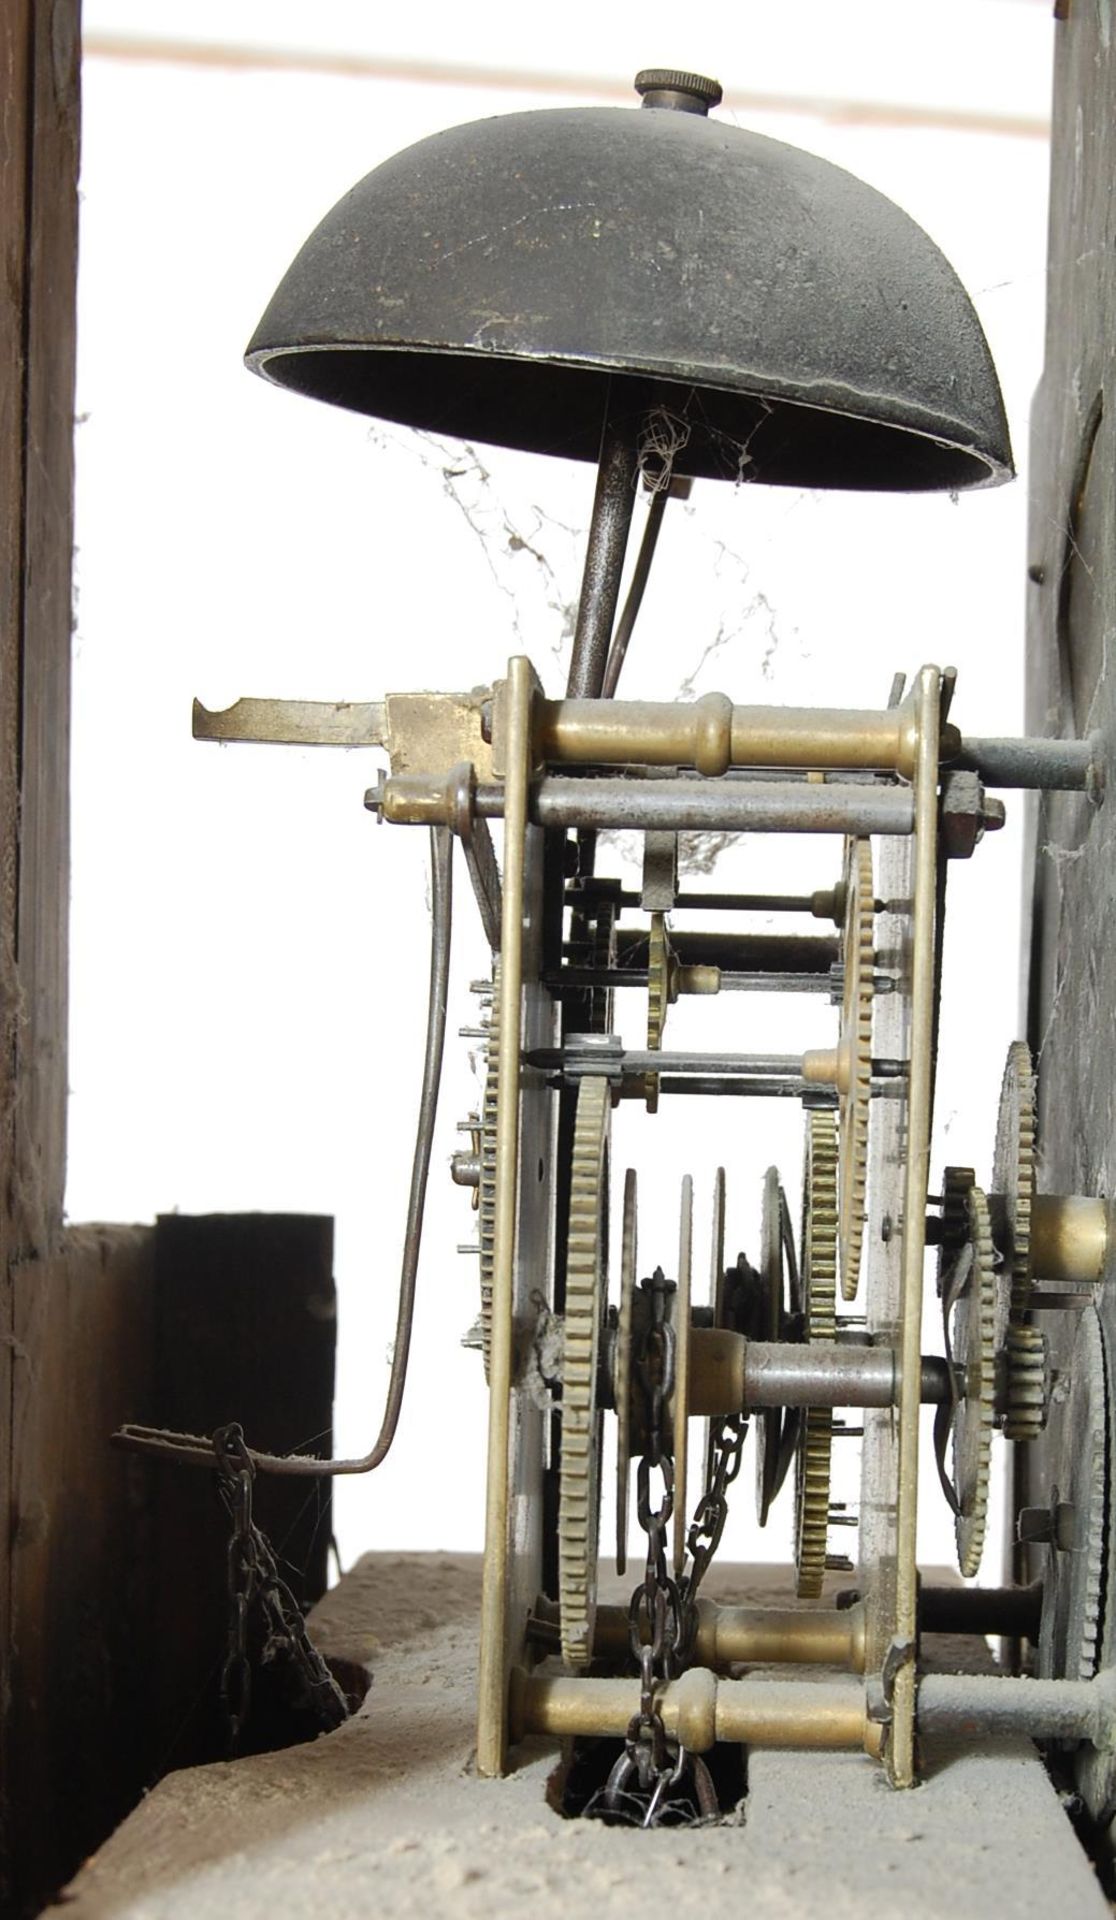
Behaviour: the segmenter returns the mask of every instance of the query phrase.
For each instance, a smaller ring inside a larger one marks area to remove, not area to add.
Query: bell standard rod
[[[567,696],[572,699],[598,699],[603,689],[633,508],[638,471],[634,437],[619,425],[616,390],[610,382],[608,407],[603,428],[597,481],[567,684]],[[630,396],[625,411],[630,415]]]

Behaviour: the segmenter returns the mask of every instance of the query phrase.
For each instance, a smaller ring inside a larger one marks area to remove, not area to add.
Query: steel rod
[[[1093,1680],[1075,1681],[964,1674],[923,1676],[918,1687],[917,1715],[920,1732],[952,1734],[973,1738],[1025,1735],[1034,1738],[1064,1739],[1111,1747],[1116,1729],[1116,1671],[1107,1670]]]
[[[670,942],[675,956],[683,965],[714,965],[728,971],[813,972],[823,976],[828,984],[831,969],[841,958],[840,943],[831,935],[801,935],[778,933],[743,933],[732,930],[705,931],[687,928],[671,929]],[[624,967],[633,961],[647,963],[648,929],[624,925],[616,928],[616,952],[618,965]]]
[[[800,1099],[814,1096],[818,1106],[835,1106],[837,1095],[812,1086],[801,1078],[766,1079],[757,1077],[676,1076],[662,1077],[659,1083],[659,1096],[710,1096],[791,1098]],[[643,1082],[632,1081],[631,1097],[644,1098]],[[628,1097],[628,1088],[622,1088],[622,1097]]]
[[[872,834],[909,834],[913,829],[913,801],[907,787],[859,784],[813,784],[772,781],[737,783],[728,781],[547,775],[532,784],[529,806],[532,820],[545,827],[582,827],[596,829],[686,830]],[[477,812],[485,818],[502,817],[505,791],[499,786],[479,786],[476,799]],[[392,806],[393,790],[400,791],[399,776],[392,776],[385,788],[385,819],[401,818]]]
[[[1100,743],[1094,738],[1070,740],[1029,737],[966,737],[951,766],[977,773],[987,786],[1020,789],[1092,791],[1100,783]]]
[[[803,1079],[803,1055],[796,1056],[623,1048],[618,1042],[613,1048],[592,1049],[578,1045],[576,1036],[565,1047],[528,1049],[522,1055],[525,1063],[547,1073],[557,1071],[566,1075],[603,1074],[612,1077],[658,1072],[688,1075],[744,1076]],[[881,1058],[871,1060],[872,1076],[877,1079],[899,1079],[908,1071],[904,1061]]]
[[[670,486],[662,483],[653,493],[648,508],[644,529],[624,606],[611,641],[601,690],[603,699],[614,697],[634,628],[640,610],[660,532]]]
[[[597,700],[601,696],[612,635],[637,483],[638,463],[634,437],[619,428],[614,394],[612,390],[603,428],[596,486],[567,685],[567,698]]]
[[[919,1599],[919,1626],[922,1633],[994,1635],[1038,1641],[1042,1601],[1042,1582],[1037,1582],[1027,1586],[991,1588],[921,1585]]]
[[[766,971],[737,972],[720,969],[718,992],[794,993],[831,994],[835,984],[828,973],[810,973]],[[648,980],[647,967],[620,967],[608,969],[590,967],[564,966],[544,974],[544,982],[552,992],[595,989],[620,990],[639,988],[646,991]]]
[[[399,1286],[395,1334],[385,1407],[379,1432],[369,1452],[359,1457],[328,1460],[302,1454],[279,1456],[249,1448],[248,1455],[257,1471],[288,1477],[334,1477],[364,1474],[377,1468],[388,1455],[396,1431],[406,1383],[429,1170],[442,1069],[447,1012],[452,924],[452,836],[448,828],[431,829],[431,946],[427,1020],[422,1079]],[[209,1469],[214,1465],[213,1442],[207,1437],[129,1423],[112,1436],[115,1444],[126,1450]]]

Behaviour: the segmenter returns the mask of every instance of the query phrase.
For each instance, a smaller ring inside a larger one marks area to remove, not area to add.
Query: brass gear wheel
[[[485,1377],[489,1375],[495,1238],[496,1157],[500,1031],[499,1021],[500,985],[499,961],[495,960],[493,967],[491,1009],[489,1018],[486,1072],[480,1116],[480,1175],[478,1187],[478,1215],[480,1288],[481,1300],[480,1325]]]
[[[608,1148],[611,1102],[609,1083],[603,1076],[587,1076],[579,1083],[571,1158],[562,1397],[558,1532],[558,1574],[561,1653],[566,1666],[576,1671],[586,1669],[591,1659],[595,1619],[600,1492],[601,1415],[598,1407],[597,1382],[607,1290],[607,1230]]]
[[[1030,1324],[1010,1324],[1005,1340],[1007,1397],[1003,1429],[1006,1438],[1026,1443],[1036,1438],[1045,1428],[1049,1401],[1050,1379],[1048,1344],[1042,1330]]]
[[[871,1093],[871,1061],[874,976],[874,891],[871,843],[867,838],[847,840],[844,879],[843,985],[841,1035],[844,1086],[839,1095],[840,1129],[839,1172],[839,1242],[841,1293],[846,1302],[856,1299],[864,1234]]]
[[[831,1343],[836,1339],[836,1299],[839,1226],[838,1185],[838,1136],[833,1114],[827,1111],[812,1111],[808,1117],[801,1248],[806,1340]],[[799,1598],[817,1598],[822,1588],[827,1554],[833,1414],[830,1408],[806,1408],[802,1414],[796,1461],[796,1518],[795,1541],[796,1591]]]
[[[1003,1198],[1010,1248],[1004,1248],[1010,1270],[1012,1319],[1017,1319],[1028,1310],[1031,1286],[1031,1216],[1035,1190],[1037,1150],[1037,1086],[1030,1050],[1024,1041],[1015,1041],[1009,1049],[1003,1077],[997,1121],[992,1191]]]
[[[617,1321],[613,1366],[613,1385],[617,1424],[616,1534],[616,1571],[619,1576],[626,1572],[632,1429],[631,1414],[631,1372],[634,1300],[638,1269],[637,1210],[637,1173],[629,1168],[625,1175],[623,1213],[620,1302]]]
[[[955,1535],[959,1569],[965,1578],[973,1578],[979,1570],[985,1534],[995,1407],[996,1333],[996,1259],[987,1200],[982,1190],[973,1184],[968,1193],[968,1238],[958,1257],[966,1265],[947,1286],[946,1302],[951,1324],[951,1343],[953,1363],[964,1371],[965,1390],[955,1409],[952,1439],[953,1481],[959,1509],[955,1515]]]
[[[677,999],[677,961],[670,943],[665,913],[655,911],[650,917],[648,940],[648,979],[647,1050],[661,1051],[668,1006]],[[659,1077],[657,1073],[648,1073],[645,1077],[645,1102],[648,1113],[657,1113],[659,1094]]]
[[[759,1321],[748,1330],[753,1338],[777,1342],[782,1336],[783,1318],[788,1308],[788,1285],[790,1298],[798,1294],[798,1274],[793,1229],[788,1206],[777,1168],[772,1166],[765,1173],[761,1223]],[[755,1436],[755,1500],[758,1525],[766,1525],[772,1503],[779,1493],[788,1463],[786,1436],[796,1417],[796,1410],[774,1407],[758,1408],[754,1416]]]

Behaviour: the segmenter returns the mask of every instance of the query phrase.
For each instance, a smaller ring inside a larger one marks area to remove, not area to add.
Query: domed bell
[[[697,76],[656,70],[637,77],[645,109],[562,109],[505,115],[457,127],[417,143],[375,169],[337,204],[301,249],[278,287],[247,350],[248,365],[278,384],[362,413],[455,437],[595,461],[607,409],[617,430],[638,437],[650,413],[673,442],[673,473],[814,488],[904,490],[964,488],[1008,477],[1012,453],[998,383],[978,317],[950,265],[921,229],[880,193],[822,159],[707,116],[721,89]]]

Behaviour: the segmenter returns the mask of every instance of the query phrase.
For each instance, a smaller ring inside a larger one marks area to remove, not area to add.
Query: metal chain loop
[[[673,1578],[668,1553],[668,1530],[675,1504],[674,1468],[665,1416],[674,1388],[676,1337],[666,1311],[675,1286],[658,1270],[640,1285],[650,1301],[650,1318],[634,1371],[645,1405],[644,1450],[637,1464],[637,1515],[647,1538],[646,1571],[629,1604],[629,1639],[632,1658],[640,1677],[640,1707],[628,1725],[624,1749],[611,1771],[603,1796],[604,1811],[623,1818],[625,1800],[636,1803],[642,1827],[716,1817],[719,1809],[715,1787],[705,1761],[668,1736],[658,1701],[662,1684],[682,1672],[690,1662],[696,1637],[698,1591],[722,1538],[728,1514],[728,1490],[740,1472],[748,1421],[743,1414],[722,1418],[711,1448],[707,1480],[687,1535],[688,1566],[681,1580]],[[652,1472],[662,1476],[658,1505],[652,1503]]]

